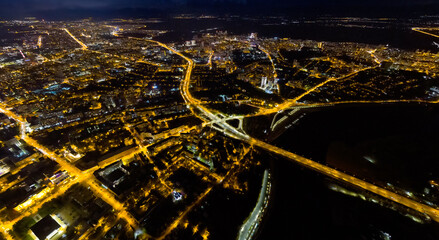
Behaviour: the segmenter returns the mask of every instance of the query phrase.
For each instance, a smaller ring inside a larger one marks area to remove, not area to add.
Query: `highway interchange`
[[[195,65],[192,60],[175,50],[163,44],[159,44],[183,58],[188,62],[188,65],[186,75],[183,81],[182,81],[180,90],[183,97],[187,104],[194,108],[198,109],[204,116],[211,121],[215,121],[223,130],[225,134],[248,143],[252,145],[276,154],[294,162],[332,178],[337,180],[371,192],[387,199],[415,210],[428,216],[435,221],[439,223],[439,210],[413,200],[360,179],[319,163],[290,152],[262,141],[254,138],[236,129],[225,122],[219,117],[205,107],[201,105],[199,100],[193,98],[189,90],[192,70]],[[291,108],[295,105],[298,98],[279,106],[275,110],[267,111],[267,114],[286,109]],[[326,83],[335,80],[330,78],[329,80],[318,85],[309,90],[306,94],[308,94]],[[357,73],[356,72],[344,77],[345,78]],[[300,98],[306,95],[302,94]],[[201,119],[206,120],[202,116]]]

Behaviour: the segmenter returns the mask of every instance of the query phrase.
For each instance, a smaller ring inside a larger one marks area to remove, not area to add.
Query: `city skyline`
[[[163,0],[159,1],[153,0],[148,1],[136,0],[125,1],[119,0],[104,0],[92,1],[80,0],[76,1],[64,0],[60,1],[50,0],[34,0],[12,1],[2,0],[0,3],[0,9],[1,17],[6,18],[18,18],[34,16],[42,18],[55,18],[59,20],[67,17],[72,18],[98,17],[100,18],[123,17],[133,17],[164,16],[170,14],[188,13],[225,14],[264,14],[267,10],[273,13],[294,16],[317,16],[320,14],[326,14],[344,16],[352,16],[356,15],[367,16],[383,15],[408,17],[423,14],[435,14],[439,13],[439,3],[429,0],[417,1],[413,0],[399,1],[390,0],[382,1],[373,0],[371,1],[352,1],[342,0],[336,1],[320,0],[304,1],[296,0],[292,1],[280,0],[271,1],[259,0],[218,0],[212,1],[190,0]]]

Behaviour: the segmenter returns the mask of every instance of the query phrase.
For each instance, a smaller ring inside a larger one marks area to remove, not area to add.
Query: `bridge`
[[[199,100],[193,98],[189,90],[192,70],[196,64],[189,58],[171,48],[168,48],[165,44],[160,44],[184,59],[188,62],[186,74],[181,84],[180,89],[181,94],[186,103],[200,112],[202,116],[194,111],[194,113],[200,117],[203,121],[209,120],[218,124],[217,130],[222,131],[224,134],[252,145],[281,156],[293,162],[320,173],[334,179],[373,193],[396,203],[417,211],[429,217],[434,221],[439,222],[439,210],[386,189],[360,179],[335,169],[295,154],[252,137],[231,126],[219,116],[213,113],[201,104]],[[275,113],[285,109],[289,109],[297,105],[297,100],[309,93],[329,82],[338,80],[336,79],[330,79],[317,85],[295,99],[291,102],[288,102],[272,110],[266,111],[269,113]],[[359,70],[340,78],[343,79],[353,76],[359,72]],[[372,69],[374,67],[368,67],[360,71]],[[334,103],[327,103],[327,105]],[[318,104],[313,106],[320,106]]]

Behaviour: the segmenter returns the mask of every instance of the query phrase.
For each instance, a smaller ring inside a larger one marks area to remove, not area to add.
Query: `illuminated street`
[[[198,100],[193,99],[189,91],[189,88],[192,68],[194,63],[189,59],[181,55],[180,55],[188,61],[188,69],[181,88],[185,101],[197,108],[213,121],[217,120],[219,125],[229,132],[232,136],[256,146],[280,155],[330,177],[340,180],[372,192],[393,201],[418,211],[426,214],[431,217],[434,221],[439,222],[439,210],[416,202],[392,192],[376,186],[331,168],[302,157],[248,136],[240,132],[224,122],[219,121],[217,116],[204,107],[200,105]],[[336,81],[333,79],[328,79],[328,80],[312,88],[292,101],[294,102],[305,96],[330,81]],[[273,112],[275,112],[292,107],[291,103],[278,106]],[[352,73],[342,78],[349,77],[357,73]],[[272,113],[271,111],[264,113],[267,114]]]
[[[65,160],[56,155],[57,154],[40,145],[34,140],[26,135],[25,130],[25,122],[22,122],[20,117],[17,116],[11,112],[3,108],[0,108],[0,111],[5,114],[21,123],[21,136],[24,141],[37,149],[46,156],[55,161],[65,170],[69,172],[69,173],[74,179],[68,186],[64,187],[64,191],[71,185],[76,182],[83,182],[88,185],[95,195],[100,197],[109,204],[117,211],[119,216],[127,221],[133,228],[137,227],[136,221],[130,214],[125,211],[123,204],[117,201],[112,194],[101,187],[100,186],[91,174],[84,174],[78,169],[70,164]],[[36,212],[36,210],[45,202],[41,202],[40,205],[34,206],[33,209],[27,209],[26,211],[29,215]],[[19,220],[20,219],[16,219],[17,221],[9,223],[5,223],[7,227],[6,230],[11,229],[14,223]],[[54,198],[58,196],[63,192],[62,190],[58,190],[58,194],[51,195],[51,198]],[[51,199],[46,199],[47,201]],[[23,215],[23,217],[27,215]]]
[[[103,2],[26,3],[26,10],[13,1],[8,5],[0,4],[4,16],[0,22],[0,217],[0,240],[43,239],[60,240],[113,239],[165,240],[206,239],[422,239],[438,239],[439,207],[438,128],[439,108],[439,31],[434,10],[435,3],[393,3],[386,7],[379,3],[304,3],[275,0],[267,5],[255,1],[183,2],[124,2],[115,0],[113,6]],[[365,9],[370,9],[369,13],[357,14]]]

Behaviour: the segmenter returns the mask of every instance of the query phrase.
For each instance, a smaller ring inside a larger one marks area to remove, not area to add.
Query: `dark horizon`
[[[282,15],[302,17],[314,17],[324,15],[354,17],[418,17],[424,15],[439,15],[439,3],[435,1],[416,1],[412,0],[400,1],[379,1],[375,0],[367,1],[353,1],[340,0],[336,1],[314,0],[305,2],[296,0],[291,1],[283,0],[266,1],[258,0],[217,0],[213,1],[189,0],[164,0],[154,1],[150,0],[144,1],[133,0],[129,1],[114,0],[108,1],[87,1],[83,0],[71,1],[58,1],[46,0],[42,1],[30,0],[15,2],[0,0],[0,19],[20,19],[28,17],[46,18],[56,20],[92,17],[99,18],[104,18],[126,17],[130,18],[163,17],[184,13],[191,14],[210,14],[217,15],[232,14],[266,16],[271,15]]]

